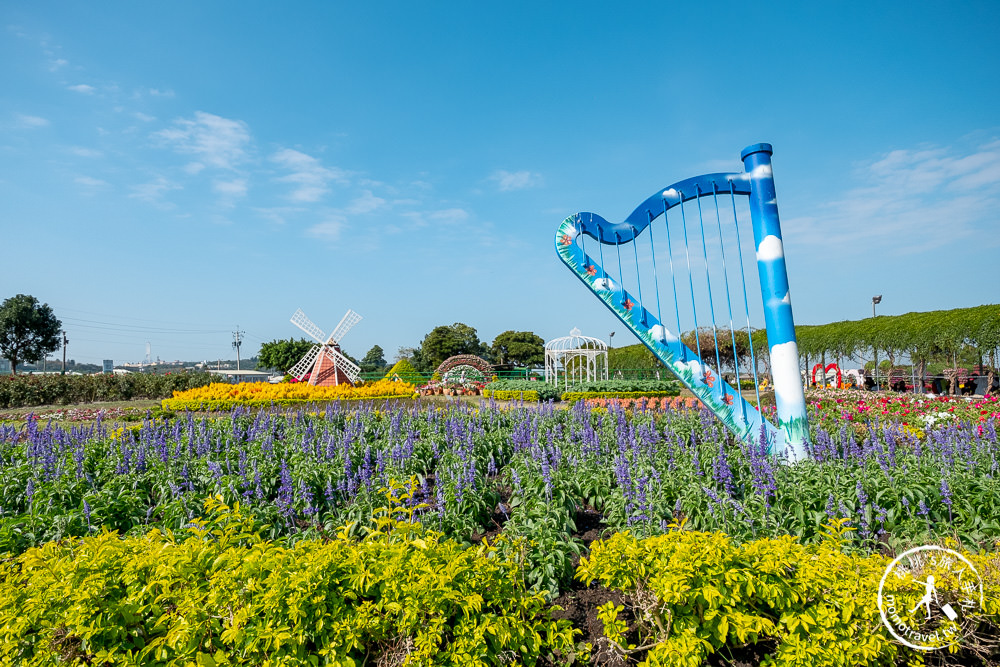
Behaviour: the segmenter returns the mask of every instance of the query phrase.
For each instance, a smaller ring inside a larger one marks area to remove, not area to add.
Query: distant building
[[[250,370],[242,370],[224,369],[220,370],[214,369],[210,369],[207,371],[213,375],[219,376],[220,380],[233,383],[244,382],[268,382],[271,373]]]

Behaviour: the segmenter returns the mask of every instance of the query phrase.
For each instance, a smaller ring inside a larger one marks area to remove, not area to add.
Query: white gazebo
[[[608,379],[608,359],[607,344],[600,339],[582,335],[579,329],[574,328],[568,336],[551,340],[545,344],[545,382],[553,384],[567,386],[572,383],[581,382],[590,382]]]

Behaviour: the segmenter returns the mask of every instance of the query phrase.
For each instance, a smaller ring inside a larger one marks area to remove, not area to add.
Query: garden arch
[[[568,336],[549,341],[545,346],[545,382],[553,384],[567,386],[572,383],[605,380],[609,378],[607,344],[600,339],[582,335],[579,329],[574,328]]]

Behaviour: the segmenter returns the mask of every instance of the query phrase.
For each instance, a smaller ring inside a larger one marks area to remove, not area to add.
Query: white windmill
[[[304,314],[299,308],[292,317],[291,321],[317,342],[296,365],[289,370],[290,375],[300,381],[311,371],[309,385],[336,385],[342,382],[355,384],[362,370],[341,352],[339,343],[347,332],[363,318],[352,310],[348,310],[340,322],[329,337]]]

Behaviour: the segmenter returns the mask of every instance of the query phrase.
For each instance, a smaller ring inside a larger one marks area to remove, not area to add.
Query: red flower
[[[571,244],[572,242],[572,238],[568,235],[570,234],[563,234],[560,239],[560,244],[563,245],[567,246]]]
[[[628,298],[626,297],[622,304],[624,308],[628,311],[630,311],[635,304]]]
[[[733,403],[733,396],[728,394],[727,394],[723,396],[723,402],[728,405],[732,405]]]
[[[596,275],[596,269],[594,265],[586,265],[585,270],[587,274],[588,275],[592,277]]]
[[[704,374],[704,381],[707,386],[712,387],[714,386],[715,377],[713,375],[710,370],[706,370]]]

